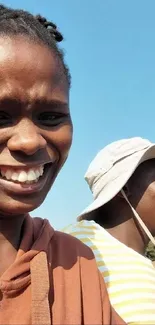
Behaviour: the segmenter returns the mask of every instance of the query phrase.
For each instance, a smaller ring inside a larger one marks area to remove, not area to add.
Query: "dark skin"
[[[144,256],[146,247],[148,244],[149,240],[147,236],[141,228],[135,218],[131,209],[126,201],[120,192],[116,197],[104,206],[93,212],[91,219],[95,219],[95,221],[105,228],[110,234],[123,243],[136,251]],[[155,235],[155,159],[153,159],[145,162],[140,165],[135,172],[131,178],[128,182],[124,189],[128,198],[130,202],[154,237]]]
[[[0,37],[0,167],[11,167],[15,169],[25,169],[46,164],[46,175],[43,183],[41,187],[32,193],[25,193],[19,190],[15,192],[8,187],[0,183],[0,256],[1,260],[0,271],[0,276],[5,271],[14,260],[20,243],[22,224],[27,213],[37,208],[43,202],[53,183],[57,175],[67,158],[72,140],[72,124],[69,111],[69,90],[67,81],[60,61],[56,56],[54,52],[43,44],[32,41],[25,37]]]

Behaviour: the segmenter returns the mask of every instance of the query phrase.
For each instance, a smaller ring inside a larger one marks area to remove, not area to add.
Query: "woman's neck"
[[[22,227],[24,219],[25,219],[25,215],[19,216],[10,216],[12,217],[4,216],[0,215],[0,258],[1,262],[0,269],[0,276],[4,273],[7,268],[13,263],[16,257],[18,249],[20,244]]]
[[[142,255],[146,254],[145,253],[146,247],[148,243],[147,239],[139,230],[135,224],[134,220],[132,219],[129,220],[124,222],[112,228],[106,229],[111,235],[121,242],[127,246],[131,248]]]
[[[96,221],[102,226],[114,237],[121,242],[127,246],[133,249],[139,253],[143,255],[145,254],[145,250],[147,245],[149,241],[146,235],[136,220],[130,207],[126,204],[117,204],[117,202],[113,202],[115,203],[113,204],[106,209],[102,209],[98,215]]]
[[[19,216],[12,216],[10,217],[6,216],[2,216],[0,213],[0,250],[3,243],[10,242],[11,245],[14,246],[15,249],[18,249],[19,245],[20,238],[22,225],[25,218],[25,215]]]

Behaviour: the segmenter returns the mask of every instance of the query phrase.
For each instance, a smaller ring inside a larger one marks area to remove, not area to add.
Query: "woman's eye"
[[[46,126],[55,126],[60,124],[64,120],[67,115],[58,113],[50,112],[43,112],[45,113],[41,113],[38,118],[39,122],[40,123]]]
[[[0,110],[0,127],[10,124],[12,121],[12,117],[8,114],[5,112],[1,112]]]

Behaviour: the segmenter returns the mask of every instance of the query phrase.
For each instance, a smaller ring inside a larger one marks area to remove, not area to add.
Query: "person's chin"
[[[7,197],[0,202],[0,215],[6,215],[6,216],[27,214],[38,208],[43,202],[47,194],[47,193],[38,193],[38,196],[31,194],[31,196],[17,197]]]
[[[27,214],[36,209],[40,206],[41,202],[40,204],[33,205],[35,204],[28,203],[30,204],[26,203],[25,204],[20,202],[19,204],[18,202],[15,204],[11,204],[10,202],[10,204],[6,206],[7,205],[0,206],[0,216],[4,215],[9,216],[13,216],[14,214],[14,216]]]

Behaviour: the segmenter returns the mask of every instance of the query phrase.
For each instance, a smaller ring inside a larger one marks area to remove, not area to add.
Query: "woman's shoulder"
[[[64,300],[67,312],[74,309],[74,313],[85,319],[85,323],[90,324],[125,324],[119,317],[112,308],[109,301],[109,297],[107,293],[106,286],[101,274],[98,270],[96,262],[93,253],[90,248],[81,242],[76,238],[62,232],[55,231],[51,242],[52,252],[51,268],[53,269],[52,278],[52,282],[56,291],[56,289],[60,292],[55,292],[55,307],[57,298],[59,305],[64,306]],[[81,301],[83,309],[81,308]]]
[[[85,232],[89,231],[93,231],[95,229],[96,225],[96,223],[92,220],[93,221],[83,220],[82,221],[78,221],[67,226],[62,229],[62,231],[69,234],[74,235],[77,233]]]
[[[75,255],[88,258],[94,259],[94,256],[92,250],[77,238],[68,233],[67,233],[60,231],[55,230],[54,233],[53,239],[52,239],[51,243],[57,250],[60,253],[64,254],[65,251],[65,258],[69,257],[70,258],[74,256]]]

